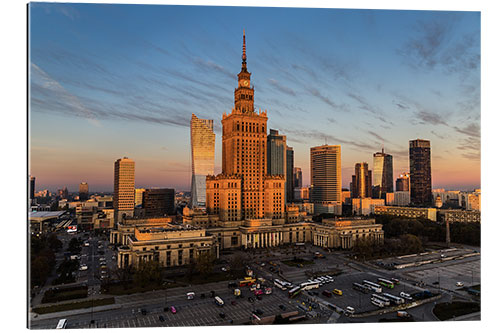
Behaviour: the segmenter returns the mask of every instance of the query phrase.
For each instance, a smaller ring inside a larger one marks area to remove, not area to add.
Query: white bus
[[[377,294],[372,294],[371,297],[372,295],[371,299],[374,300],[374,299],[379,301],[383,302],[384,306],[389,306],[390,304],[390,300],[385,297],[381,296]]]
[[[313,282],[305,282],[301,284],[300,283],[300,287],[303,291],[304,290],[316,289],[320,287],[320,283],[316,281],[311,281]]]
[[[280,289],[283,290],[287,290],[287,283],[284,282],[278,279],[275,279],[274,281],[274,285]]]
[[[56,327],[56,329],[65,329],[67,325],[67,320],[65,319],[60,319]]]
[[[383,293],[382,295],[387,298],[393,303],[397,305],[402,304],[405,302],[403,298],[399,297],[396,296],[388,293]]]
[[[214,300],[215,300],[216,305],[221,306],[225,305],[224,304],[224,302],[219,296],[215,296]]]
[[[382,291],[382,287],[379,285],[373,282],[367,280],[363,280],[363,284],[368,287],[373,291],[378,292],[376,293],[381,293]]]
[[[371,298],[371,303],[376,306],[381,308],[385,306],[383,301],[382,303],[382,301],[375,298]]]

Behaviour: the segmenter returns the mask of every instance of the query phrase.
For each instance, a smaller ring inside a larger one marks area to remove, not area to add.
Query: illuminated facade
[[[356,163],[355,168],[355,175],[352,176],[352,198],[370,198],[372,195],[372,172],[368,168],[368,164],[365,162],[361,163]]]
[[[426,140],[417,139],[409,142],[410,175],[410,191],[411,203],[416,205],[425,206],[431,205],[433,200],[432,191],[431,166],[431,150],[430,141]]]
[[[341,172],[341,145],[324,145],[322,146],[314,147],[310,148],[311,179],[310,198],[314,203],[323,202],[331,202],[341,206],[342,203],[341,188],[342,183]]]
[[[191,193],[191,207],[205,207],[206,203],[206,176],[214,173],[215,134],[213,131],[213,120],[201,119],[192,113],[192,116],[190,125],[191,133],[191,150],[192,170]]]
[[[267,111],[254,112],[254,89],[250,82],[251,73],[247,71],[245,34],[243,41],[242,67],[238,77],[238,86],[234,92],[234,107],[229,115],[223,113],[222,124],[222,174],[215,176],[206,176],[207,214],[219,214],[221,221],[237,221],[243,219],[262,219],[266,217],[282,216],[284,212],[285,188],[285,175],[267,175]]]
[[[115,221],[120,222],[124,216],[133,216],[135,204],[135,162],[127,157],[125,157],[116,161],[114,167],[114,184],[113,207],[115,211]]]
[[[85,182],[83,182],[79,184],[79,200],[81,201],[85,201],[89,199],[89,187],[87,183]]]
[[[385,153],[383,148],[382,152],[378,152],[373,155],[373,183],[372,181],[373,189],[373,197],[378,199],[385,198],[385,193],[390,193],[394,191],[393,168],[393,159],[392,155]]]
[[[396,180],[396,191],[410,191],[410,174],[408,173],[402,173]]]

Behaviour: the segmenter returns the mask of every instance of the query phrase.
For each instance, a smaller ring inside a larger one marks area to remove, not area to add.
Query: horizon
[[[268,110],[268,130],[275,129],[287,137],[287,145],[294,148],[294,166],[302,169],[304,186],[309,185],[309,148],[325,144],[342,146],[342,187],[348,189],[355,163],[366,162],[373,169],[373,154],[383,149],[393,156],[394,181],[403,172],[409,172],[408,142],[417,138],[430,139],[433,189],[473,190],[480,187],[480,12],[466,12],[293,8],[72,4],[30,3],[30,111],[31,175],[36,178],[36,189],[48,189],[52,192],[66,186],[72,193],[81,181],[88,182],[90,192],[106,192],[113,188],[113,164],[119,157],[128,156],[136,162],[136,188],[167,187],[189,192],[191,176],[189,133],[189,121],[192,112],[202,119],[213,119],[216,136],[215,174],[221,171],[221,121],[223,112],[229,113],[233,106],[232,95],[240,68],[242,35],[246,31],[248,67],[255,87],[255,107]],[[251,23],[262,17],[262,22],[241,24],[238,19],[243,14]],[[347,26],[349,33],[339,32]]]

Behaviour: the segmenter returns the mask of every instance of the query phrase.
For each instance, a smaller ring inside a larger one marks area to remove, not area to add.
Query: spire
[[[245,30],[243,30],[243,39],[242,56],[242,71],[245,71],[246,73],[246,45],[245,34]]]

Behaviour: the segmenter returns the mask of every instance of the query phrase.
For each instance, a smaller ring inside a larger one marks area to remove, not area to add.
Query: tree
[[[208,251],[204,251],[199,253],[195,261],[196,270],[201,274],[206,275],[212,273],[214,267],[215,261],[214,255],[210,252]]]
[[[149,261],[141,262],[138,268],[135,272],[133,278],[135,283],[139,284],[142,288],[149,284],[153,284],[157,285],[161,284],[162,280],[162,273],[161,268],[158,261],[151,260]]]
[[[231,257],[229,261],[229,265],[231,270],[236,272],[244,270],[249,263],[250,261],[248,257],[241,253],[237,253],[237,254]]]

